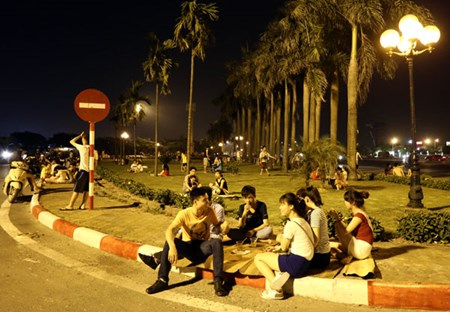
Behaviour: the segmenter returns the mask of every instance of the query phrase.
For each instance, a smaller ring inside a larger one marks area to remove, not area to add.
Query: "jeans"
[[[201,240],[195,240],[188,242],[183,241],[177,238],[174,240],[178,255],[178,259],[185,258],[189,260],[195,265],[203,263],[211,255],[213,255],[213,266],[214,280],[223,280],[223,261],[224,255],[222,241],[219,239],[212,239],[203,241]],[[168,260],[169,246],[166,241],[161,256],[161,261],[158,273],[158,278],[168,282],[169,280],[169,275],[172,265]]]

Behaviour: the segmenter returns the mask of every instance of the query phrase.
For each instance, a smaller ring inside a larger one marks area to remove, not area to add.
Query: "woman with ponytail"
[[[369,217],[364,208],[364,199],[369,198],[369,193],[366,191],[357,191],[353,189],[350,189],[345,192],[344,197],[345,206],[351,210],[353,217],[349,224],[347,224],[342,220],[334,209],[331,209],[330,214],[336,221],[335,228],[340,244],[339,248],[347,254],[357,259],[364,259],[370,256],[373,242],[373,228]]]
[[[303,276],[308,269],[311,260],[314,254],[314,240],[312,231],[308,223],[304,218],[306,207],[305,202],[292,193],[286,193],[280,197],[280,213],[289,219],[285,225],[282,234],[277,236],[277,241],[279,245],[275,246],[274,252],[266,252],[255,255],[255,265],[266,278],[267,287],[261,296],[265,299],[284,299],[282,288],[290,277],[297,278]],[[288,254],[280,254],[279,252],[287,253]]]

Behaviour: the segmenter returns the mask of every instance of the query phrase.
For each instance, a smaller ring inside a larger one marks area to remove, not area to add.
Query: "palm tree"
[[[306,179],[306,183],[308,186],[311,172],[317,168],[319,169],[319,175],[324,183],[326,178],[336,167],[338,163],[338,156],[345,152],[345,148],[338,144],[333,143],[328,137],[323,137],[317,140],[308,144],[303,144],[302,152],[303,154],[303,159],[302,163],[301,170],[305,175]]]
[[[188,122],[187,145],[187,166],[190,167],[190,158],[192,151],[194,127],[193,126],[193,95],[195,58],[198,57],[203,61],[205,57],[205,48],[207,44],[213,38],[209,26],[208,22],[218,20],[218,10],[215,3],[209,4],[198,3],[197,0],[189,0],[181,3],[181,16],[179,17],[174,30],[174,40],[181,52],[190,50],[191,54],[190,59],[191,61],[190,76],[189,101],[188,106]]]
[[[144,110],[136,110],[136,106],[139,101],[144,101],[150,103],[148,97],[140,95],[140,90],[144,84],[143,82],[139,81],[132,81],[130,88],[123,94],[119,94],[119,103],[113,107],[112,111],[112,115],[111,119],[114,123],[116,131],[123,131],[128,126],[133,123],[136,124],[137,120],[142,120],[145,116]]]
[[[166,40],[162,42],[159,39],[154,33],[149,33],[148,38],[150,45],[148,56],[142,65],[144,75],[146,82],[155,82],[155,140],[154,144],[155,154],[154,168],[155,176],[157,176],[158,168],[158,130],[159,108],[159,94],[165,95],[170,94],[169,81],[170,73],[173,68],[177,66],[170,57],[168,57],[166,53],[175,47],[174,40]]]
[[[383,57],[377,56],[377,50],[374,45],[374,42],[378,43],[385,24],[385,15],[387,21],[397,20],[406,13],[414,14],[426,21],[432,20],[430,12],[426,9],[408,0],[393,1],[385,0],[364,1],[352,0],[345,0],[337,2],[337,8],[348,24],[351,28],[351,33],[352,37],[350,58],[347,83],[348,105],[347,150],[347,159],[350,171],[349,179],[356,179],[356,158],[357,136],[358,129],[357,120],[358,105],[363,103],[368,95],[369,87],[375,69],[378,69],[382,76],[392,77],[395,68],[388,63],[384,63],[385,66],[379,66]]]

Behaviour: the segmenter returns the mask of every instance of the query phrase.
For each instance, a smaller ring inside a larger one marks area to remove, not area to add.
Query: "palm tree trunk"
[[[309,143],[309,111],[310,105],[309,107],[310,97],[310,90],[305,77],[303,81],[303,144],[305,145]]]
[[[357,180],[356,167],[356,154],[357,132],[357,98],[358,76],[357,44],[357,26],[352,26],[352,46],[350,58],[348,80],[348,103],[347,148],[347,163],[350,170],[349,180]]]
[[[269,115],[270,121],[269,140],[269,149],[271,153],[273,153],[275,145],[275,127],[276,117],[274,113],[274,95],[272,91],[270,101],[270,117]]]
[[[315,138],[315,134],[316,126],[315,127],[316,122],[316,118],[315,114],[316,108],[316,102],[313,94],[310,94],[309,107],[310,105],[309,118],[309,143],[314,142]]]
[[[288,172],[289,154],[288,144],[289,140],[289,127],[291,122],[290,113],[290,102],[289,89],[288,84],[286,78],[285,81],[284,85],[285,89],[285,96],[284,123],[284,137],[283,152],[283,156],[282,171],[286,173]]]
[[[159,105],[159,87],[158,82],[156,82],[155,93],[155,140],[154,145],[155,153],[154,168],[154,172],[156,178],[158,175],[158,119],[159,115],[158,111]]]
[[[296,150],[296,135],[297,107],[297,86],[295,82],[296,81],[291,81],[292,93],[292,104],[291,125],[291,142],[292,154],[295,154]]]
[[[331,85],[330,104],[330,140],[332,144],[337,144],[337,140],[338,118],[339,95],[339,77],[338,72],[336,69],[333,73],[332,81]]]
[[[244,158],[247,159],[252,153],[252,144],[253,140],[252,135],[252,109],[250,105],[247,109],[247,138],[244,140],[245,152]]]
[[[322,103],[321,99],[318,95],[315,99],[316,108],[315,113],[315,141],[318,141],[320,136],[321,115],[321,111]]]
[[[277,157],[276,163],[279,164],[280,160],[281,150],[281,109],[282,111],[281,105],[278,105],[276,111],[276,150],[275,155],[276,153]]]
[[[257,99],[257,112],[255,130],[255,141],[254,150],[256,153],[258,152],[261,145],[261,116],[260,101],[260,97],[258,94]],[[251,156],[253,160],[253,155],[251,155]]]
[[[241,119],[241,130],[239,134],[240,138],[240,143],[239,142],[240,148],[241,149],[243,149],[243,145],[242,147],[243,141],[242,142],[241,138],[243,138],[246,131],[246,111],[245,107],[242,106],[241,109],[242,116]]]
[[[193,96],[194,74],[194,69],[195,55],[193,50],[191,50],[191,58],[190,79],[190,90],[189,94],[188,115],[188,123],[187,144],[187,149],[186,153],[187,159],[187,170],[189,170],[190,166],[191,166],[190,161],[192,149],[193,126],[192,122],[193,108]]]

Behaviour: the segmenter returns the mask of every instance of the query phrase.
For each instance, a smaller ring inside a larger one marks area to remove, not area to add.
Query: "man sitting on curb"
[[[154,294],[168,289],[169,275],[172,264],[176,264],[177,260],[185,257],[195,265],[202,263],[212,254],[213,258],[214,286],[216,296],[228,296],[229,290],[224,286],[223,271],[223,259],[224,255],[222,241],[219,239],[210,239],[210,225],[220,225],[214,210],[211,209],[209,194],[211,194],[211,189],[207,187],[194,188],[190,193],[192,207],[180,211],[165,232],[166,242],[163,248],[159,265],[158,278],[156,282],[145,291],[149,294]],[[158,264],[156,259],[152,256],[147,256],[140,254],[141,259],[152,268],[156,268]],[[181,227],[181,238],[175,238],[175,232]]]

